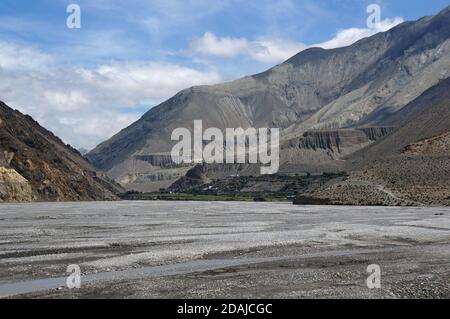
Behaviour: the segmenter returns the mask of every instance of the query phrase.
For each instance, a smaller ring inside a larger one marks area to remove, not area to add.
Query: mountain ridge
[[[194,87],[184,90],[147,112],[137,121],[97,147],[85,156],[96,166],[109,173],[118,181],[129,180],[144,184],[146,179],[182,174],[182,171],[168,171],[139,160],[143,156],[169,153],[173,143],[170,139],[171,131],[178,127],[192,128],[194,120],[202,119],[205,127],[215,127],[222,129],[229,127],[279,127],[282,131],[282,141],[294,139],[311,130],[348,128],[362,126],[382,126],[383,114],[395,113],[433,86],[450,76],[450,9],[446,8],[434,17],[426,17],[414,22],[405,22],[388,31],[361,40],[347,47],[328,50],[317,48],[311,48],[297,54],[286,61],[264,72],[219,85]]]

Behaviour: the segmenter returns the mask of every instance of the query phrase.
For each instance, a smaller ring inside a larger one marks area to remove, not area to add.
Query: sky
[[[12,107],[32,116],[42,125],[53,132],[67,143],[78,148],[91,149],[141,117],[147,111],[183,89],[196,85],[214,84],[261,72],[312,46],[319,46],[327,49],[349,45],[362,38],[387,30],[404,21],[435,14],[450,4],[449,0],[195,0],[2,0],[0,4],[0,99]],[[80,28],[69,28],[66,20],[72,21],[72,11],[66,12],[70,4],[76,4],[80,9]],[[367,7],[376,3],[381,9],[381,20],[369,26]]]

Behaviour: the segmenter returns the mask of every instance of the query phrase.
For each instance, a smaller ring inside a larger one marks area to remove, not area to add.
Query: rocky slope
[[[343,180],[335,180],[314,193],[300,196],[297,200],[296,204],[331,204],[354,205],[386,205],[390,206],[403,205],[412,205],[416,206],[429,205],[439,205],[450,206],[450,132],[430,139],[423,140],[408,146],[399,154],[377,160],[357,171],[351,173],[350,177]]]
[[[46,130],[30,117],[12,109],[0,101],[0,201],[60,201],[93,200],[113,200],[117,198],[115,194],[121,190],[120,186],[112,182],[102,173],[98,173],[92,165],[82,157],[79,152],[66,145],[50,132]]]
[[[394,126],[401,124],[403,119],[388,121],[389,117],[398,112],[428,89],[450,76],[450,6],[434,17],[426,17],[415,22],[406,22],[388,31],[362,40],[348,47],[331,50],[315,48],[303,51],[285,62],[263,73],[220,85],[196,87],[185,90],[158,106],[152,109],[139,120],[87,154],[92,163],[126,186],[139,185],[143,190],[150,181],[151,188],[169,184],[185,173],[185,168],[163,166],[147,160],[156,156],[167,156],[174,143],[170,141],[171,132],[178,127],[192,128],[194,120],[202,119],[205,127],[216,127],[222,129],[229,127],[277,127],[281,129],[283,142],[297,139],[308,131],[363,127]],[[301,153],[296,156],[289,156],[283,161],[288,168],[290,163],[296,164]],[[313,166],[318,162],[312,154],[308,164]]]
[[[19,174],[13,169],[9,169],[4,167],[0,167],[0,202],[4,201],[25,202],[32,200],[32,190],[29,182],[23,177]]]
[[[407,105],[401,110],[391,116],[387,124],[393,121],[403,124],[390,135],[363,149],[355,153],[348,157],[347,169],[350,170],[365,164],[370,161],[388,156],[397,153],[407,145],[442,134],[450,129],[450,78],[447,78],[431,88]]]
[[[296,203],[325,203],[363,205],[450,205],[450,95],[448,90],[450,85],[450,79],[447,79],[424,93],[424,94],[404,108],[403,112],[412,112],[417,115],[412,119],[407,121],[391,134],[366,148],[350,156],[347,162],[347,170],[352,171],[349,177],[344,180],[335,180],[314,193],[303,195],[298,199]]]
[[[286,141],[281,144],[281,172],[305,172],[314,173],[327,172],[332,173],[340,170],[344,170],[344,158],[349,155],[361,149],[366,147],[388,135],[394,131],[395,127],[365,127],[353,129],[336,129],[307,131],[302,136]]]
[[[342,172],[345,168],[345,163],[344,158],[348,155],[381,139],[391,133],[395,129],[392,127],[368,127],[356,129],[320,130],[304,132],[303,136],[282,143],[280,150],[280,156],[282,160],[279,173],[289,175],[292,173],[337,173]],[[213,180],[227,179],[231,176],[258,176],[260,171],[260,164],[204,164],[195,167],[188,171],[187,174],[175,182],[170,189],[182,190],[187,189],[193,185],[205,184]]]

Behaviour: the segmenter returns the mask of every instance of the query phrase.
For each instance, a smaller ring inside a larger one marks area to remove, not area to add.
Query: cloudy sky
[[[265,0],[36,0],[0,0],[0,99],[12,107],[31,115],[44,126],[75,147],[90,149],[136,120],[152,107],[170,97],[182,89],[195,85],[216,83],[263,71],[268,68],[311,46],[330,48],[348,45],[359,39],[390,28],[405,20],[413,20],[436,13],[449,4],[447,0]],[[66,22],[68,17],[67,6],[74,3],[81,7],[81,29],[68,29]],[[367,6],[377,2],[381,7],[381,21],[374,29],[367,26]]]

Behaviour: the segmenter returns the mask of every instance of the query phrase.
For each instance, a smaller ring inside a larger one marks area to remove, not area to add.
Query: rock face
[[[409,112],[413,110],[416,115],[413,119],[408,120],[391,134],[362,150],[350,156],[347,162],[347,170],[351,172],[349,177],[344,180],[336,180],[311,194],[298,197],[297,204],[324,202],[332,204],[371,205],[450,205],[450,96],[449,92],[450,80],[446,80],[426,92],[407,106],[400,112]]]
[[[191,188],[197,186],[206,184],[212,181],[207,177],[208,169],[208,165],[198,165],[188,171],[185,176],[181,178],[169,187],[169,190],[174,191],[183,191]]]
[[[68,146],[50,132],[46,130],[30,117],[12,109],[0,101],[0,200],[7,201],[54,201],[99,200],[112,200],[117,199],[115,193],[121,191],[120,186],[108,180],[104,173],[97,173],[93,166],[81,156],[79,152]]]
[[[374,161],[360,170],[351,173],[348,179],[341,181],[335,181],[309,196],[309,200],[325,202],[329,204],[360,205],[386,205],[390,206],[401,205],[439,205],[450,206],[450,188],[449,184],[450,172],[450,132],[442,135],[413,144],[404,149],[401,154]],[[309,203],[303,201],[299,197],[298,204]]]
[[[396,128],[390,127],[365,127],[367,128],[308,131],[303,136],[284,142],[281,146],[281,155],[282,161],[280,169],[281,173],[289,174],[293,172],[298,173],[338,173],[343,171],[345,167],[345,163],[344,158],[355,151],[367,146],[391,133]],[[200,185],[205,184],[212,180],[226,179],[232,176],[246,176],[250,177],[259,175],[261,165],[257,164],[201,164],[188,171],[186,175],[181,178],[171,185],[170,190],[178,190],[188,189],[195,185]]]
[[[450,130],[450,78],[447,78],[428,90],[397,113],[393,115],[391,121],[402,122],[401,126],[391,134],[385,138],[380,140],[366,148],[351,155],[348,161],[347,169],[352,170],[354,166],[358,167],[376,159],[382,158],[397,153],[410,144],[439,135]]]
[[[32,192],[31,188],[30,183],[13,169],[8,169],[4,167],[0,167],[0,202],[6,201],[7,202],[24,202],[32,200]]]
[[[288,171],[293,169],[294,166],[298,166],[296,171],[304,171],[301,167],[301,165],[307,166],[313,163],[320,169],[316,170],[309,170],[309,172],[333,172],[332,165],[358,150],[366,147],[388,135],[394,131],[395,127],[364,127],[366,128],[323,130],[307,131],[300,137],[284,142],[281,146],[282,170],[286,170],[285,167],[289,167]],[[327,165],[331,168],[326,168]]]
[[[182,173],[178,168],[169,168],[141,159],[163,154],[168,155],[174,143],[170,141],[171,132],[178,127],[192,128],[194,120],[202,119],[205,127],[229,128],[268,127],[277,127],[281,129],[282,142],[300,138],[308,131],[380,126],[396,126],[402,124],[404,117],[389,122],[389,116],[397,113],[428,89],[450,76],[450,6],[434,17],[426,17],[415,22],[406,22],[388,31],[362,40],[348,47],[330,50],[315,48],[303,51],[285,62],[263,73],[220,85],[196,87],[185,90],[158,106],[152,109],[139,120],[87,154],[92,163],[123,183],[145,185],[146,180],[161,179],[165,181]],[[288,168],[290,163],[297,163],[299,159],[293,156],[283,160]],[[309,162],[313,166],[317,162],[314,156]],[[123,178],[128,175],[133,175],[131,179]]]

